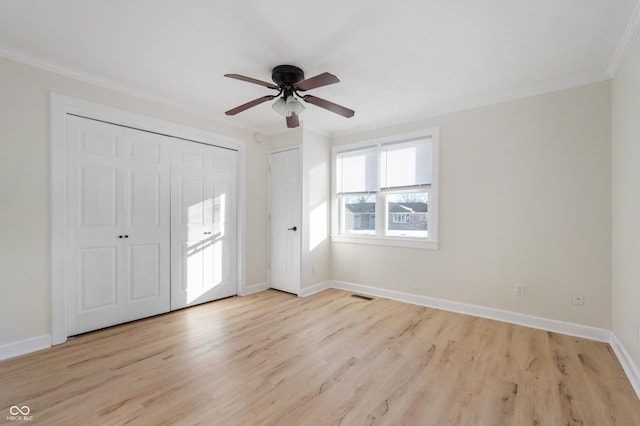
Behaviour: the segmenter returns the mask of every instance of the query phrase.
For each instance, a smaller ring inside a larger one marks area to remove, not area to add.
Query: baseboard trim
[[[48,348],[52,346],[50,335],[42,335],[7,343],[0,345],[0,361],[11,358]]]
[[[332,280],[331,287],[347,291],[357,292],[369,295],[442,310],[485,318],[563,334],[609,343],[611,334],[610,330],[587,326],[523,314],[515,312],[452,301],[373,287],[364,285]]]
[[[332,281],[324,281],[305,288],[301,288],[299,294],[300,297],[306,297],[323,291],[332,287]]]
[[[609,343],[618,359],[631,384],[639,399],[640,399],[640,370],[635,362],[624,346],[613,331],[611,334]]]
[[[261,283],[257,283],[249,285],[246,285],[243,290],[238,294],[241,296],[246,296],[264,291],[270,288],[268,283],[267,282],[263,282]]]

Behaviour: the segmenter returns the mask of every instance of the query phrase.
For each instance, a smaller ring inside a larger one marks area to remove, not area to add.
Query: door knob
[[[292,227],[287,229],[288,230],[295,231],[293,232],[297,231],[297,227],[295,226]]]

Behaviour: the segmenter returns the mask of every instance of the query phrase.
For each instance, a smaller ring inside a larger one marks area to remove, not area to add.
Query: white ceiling
[[[135,0],[1,0],[0,5],[0,55],[40,65],[206,115],[256,132],[275,133],[285,130],[285,121],[266,103],[229,118],[223,111],[272,92],[267,88],[223,77],[224,73],[236,73],[271,82],[271,68],[282,63],[300,66],[308,77],[327,71],[339,76],[341,83],[308,92],[355,110],[357,115],[349,120],[309,104],[300,118],[305,126],[329,135],[402,122],[443,112],[611,78],[638,21],[637,0],[397,0],[393,1],[303,0],[288,2],[269,0]]]

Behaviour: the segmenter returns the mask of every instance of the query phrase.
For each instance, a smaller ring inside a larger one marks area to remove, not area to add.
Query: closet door
[[[237,152],[230,150],[197,143],[175,140],[172,158],[172,190],[171,239],[172,251],[171,310],[177,309],[229,296],[236,295],[236,212]]]
[[[68,269],[69,281],[67,291],[67,334],[72,335],[168,311],[169,307],[169,237],[169,181],[170,153],[167,138],[79,117],[69,116],[67,123],[67,191]]]

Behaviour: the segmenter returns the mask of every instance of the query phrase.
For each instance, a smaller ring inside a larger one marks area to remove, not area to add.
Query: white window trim
[[[346,145],[339,145],[332,148],[332,227],[331,242],[346,243],[428,249],[438,249],[439,245],[439,159],[440,143],[439,128],[430,128],[417,131],[388,136]],[[339,206],[337,194],[336,169],[337,165],[337,153],[385,144],[416,138],[432,138],[432,183],[429,192],[429,238],[385,236],[381,234],[381,227],[382,215],[376,215],[376,235],[350,235],[340,234]]]

